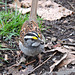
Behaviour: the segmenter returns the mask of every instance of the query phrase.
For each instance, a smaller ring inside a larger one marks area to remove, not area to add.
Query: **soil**
[[[43,31],[42,32],[46,39],[47,40],[46,43],[50,42],[53,37],[54,37],[58,40],[56,41],[65,39],[70,38],[75,40],[75,13],[72,14],[66,17],[62,17],[61,19],[53,21],[43,20],[43,24],[47,29]],[[17,49],[15,50],[11,50],[7,51],[9,50],[5,51],[0,51],[0,57],[4,58],[6,54],[8,57],[8,62],[4,61],[5,60],[0,60],[0,62],[1,63],[2,63],[2,67],[1,64],[0,63],[0,65],[0,75],[4,75],[2,74],[7,75],[13,75],[13,73],[9,73],[7,74],[7,72],[10,72],[6,69],[9,67],[15,64],[22,58],[20,57],[24,57],[25,56],[22,52],[22,54],[19,58],[18,56],[20,52],[20,50],[17,43],[13,41],[17,41],[14,39],[13,38],[16,38],[14,37],[13,37],[10,43],[10,39],[7,43],[6,41],[3,42],[9,45],[11,42],[12,44],[13,45],[9,47],[12,48]],[[51,59],[55,59],[55,57],[58,61],[63,55],[65,55],[59,52],[57,52],[56,55],[55,55],[43,65],[33,72],[32,74],[37,75],[41,75],[47,71],[49,72],[50,70],[50,66],[55,62]],[[56,2],[60,4],[68,9],[69,9],[75,12],[75,0],[61,0],[63,1],[59,0],[53,0]],[[27,62],[29,62],[36,59],[36,62],[35,62],[31,64],[35,67],[37,67],[39,63],[38,64],[38,60],[37,56],[35,57],[27,57]],[[42,62],[46,60],[47,58],[53,54],[53,52],[49,52],[51,53],[42,53]],[[66,69],[73,69],[73,66],[75,69],[75,63],[74,65],[70,64],[68,64]],[[27,66],[22,66],[22,64],[19,65],[23,67],[19,70],[25,69],[26,67]],[[54,70],[53,71],[53,72],[57,71],[58,73],[58,69],[56,66]],[[75,75],[75,72],[70,72],[72,73],[68,74],[69,75]],[[56,73],[54,73],[56,74],[52,73],[52,75],[60,75]],[[47,46],[46,50],[50,49],[48,47]],[[71,5],[68,3],[69,1],[71,4]],[[2,40],[2,38],[0,38],[1,42]],[[54,46],[55,41],[54,43],[52,42]],[[51,75],[49,74],[44,74],[47,75]],[[71,6],[72,4],[73,6],[73,7]],[[47,38],[51,37],[50,38],[50,39]],[[14,45],[15,43],[15,47]],[[24,64],[26,64],[25,62]]]

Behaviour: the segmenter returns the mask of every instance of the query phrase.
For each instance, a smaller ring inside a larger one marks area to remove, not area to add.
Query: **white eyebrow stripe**
[[[35,36],[33,36],[26,36],[23,38],[31,38]]]
[[[28,32],[31,33],[38,37],[38,35],[37,34],[33,32]]]

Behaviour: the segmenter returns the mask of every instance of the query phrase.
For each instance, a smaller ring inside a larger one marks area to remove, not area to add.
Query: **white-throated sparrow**
[[[34,56],[40,53],[44,50],[44,39],[43,35],[42,35],[40,30],[36,22],[34,22],[36,18],[36,16],[37,12],[36,14],[37,6],[37,1],[39,0],[32,0],[32,3],[30,16],[30,20],[25,22],[22,27],[20,32],[20,36],[19,47],[24,54],[30,56]]]
[[[40,30],[38,26],[35,22],[32,21],[28,22],[30,21],[26,21],[23,25],[21,30],[20,33],[20,37],[19,46],[22,51],[25,55],[32,56],[34,56],[40,53],[44,50],[44,39],[43,35],[42,35]]]

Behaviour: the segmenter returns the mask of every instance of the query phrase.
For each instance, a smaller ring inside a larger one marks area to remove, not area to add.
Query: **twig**
[[[55,67],[57,65],[68,56],[67,55],[66,53],[61,59],[53,64],[50,68],[50,72],[48,73],[51,73]]]
[[[37,60],[34,60],[30,62],[24,65],[26,65],[26,66],[36,61]]]
[[[64,45],[75,46],[75,43],[61,43]]]
[[[71,7],[75,10],[75,7],[68,1],[67,1]]]
[[[7,68],[9,69],[16,66],[20,66],[17,64],[15,64],[9,67]],[[26,66],[36,61],[37,60],[34,60],[28,63],[24,65],[26,65]],[[21,69],[23,67],[21,66],[18,68]]]
[[[46,60],[41,64],[39,65],[30,72],[31,74],[33,72],[44,64],[56,54],[58,52],[56,52]]]
[[[42,51],[45,53],[52,52],[56,51],[56,49],[50,49],[52,50]]]
[[[13,67],[17,66],[17,64],[15,64],[11,66],[4,69],[11,69]]]
[[[34,60],[30,62],[24,65],[26,66],[36,61],[37,60]],[[21,65],[19,68],[19,71],[22,67]]]

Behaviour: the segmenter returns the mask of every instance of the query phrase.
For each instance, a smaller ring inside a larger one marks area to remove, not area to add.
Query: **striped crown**
[[[27,39],[37,39],[41,36],[39,34],[33,31],[32,32],[28,32],[25,36],[24,38]]]

